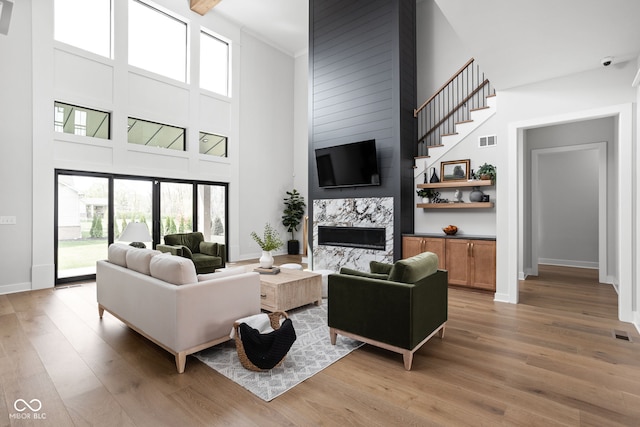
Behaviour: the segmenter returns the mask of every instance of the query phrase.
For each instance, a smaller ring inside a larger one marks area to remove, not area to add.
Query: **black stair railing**
[[[429,147],[441,145],[441,137],[455,133],[455,125],[469,120],[470,111],[486,107],[486,97],[496,94],[489,81],[472,58],[462,67],[426,101],[418,108],[414,110],[414,116],[418,121],[418,156],[428,156]]]

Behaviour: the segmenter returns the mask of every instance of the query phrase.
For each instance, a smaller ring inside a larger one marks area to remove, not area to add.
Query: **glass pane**
[[[186,23],[136,0],[129,0],[129,42],[128,46],[129,64],[138,67],[154,72],[179,81],[186,82],[187,71],[187,27]]]
[[[57,40],[111,59],[111,0],[54,0],[54,36]]]
[[[58,102],[54,102],[54,131],[59,132],[87,136],[105,139],[110,139],[110,113],[99,111]]]
[[[150,235],[151,235],[153,222],[152,205],[153,181],[121,179],[114,179],[114,240],[118,242],[128,223],[137,222],[146,224]],[[142,241],[148,248],[152,248],[152,241]],[[126,243],[132,243],[128,241],[123,241]]]
[[[134,144],[159,147],[183,151],[185,150],[185,129],[164,124],[156,123],[133,118],[128,118],[128,142]]]
[[[227,137],[223,136],[201,132],[199,134],[199,153],[209,155],[220,157],[227,157]]]
[[[160,184],[161,192],[160,201],[161,207],[161,238],[163,239],[164,235],[169,234],[190,232],[193,231],[193,184],[162,182]]]
[[[72,175],[58,175],[58,239],[57,278],[64,278],[94,274],[96,270],[96,260],[107,259],[108,243],[108,178],[103,178]]]
[[[226,211],[226,187],[218,185],[198,185],[198,230],[203,232],[206,241],[221,243],[225,244],[226,226],[227,226],[225,213]]]
[[[225,42],[204,32],[201,32],[200,41],[200,87],[223,95],[228,97],[229,48],[229,45]]]

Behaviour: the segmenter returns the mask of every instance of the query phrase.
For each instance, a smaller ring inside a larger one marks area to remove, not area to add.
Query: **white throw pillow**
[[[134,249],[132,246],[118,243],[114,243],[109,246],[108,251],[108,262],[127,268],[126,258],[126,254],[130,249]]]
[[[199,282],[208,280],[212,279],[216,279],[245,273],[245,267],[238,267],[226,268],[222,270],[218,270],[213,273],[199,274],[197,275],[197,279]]]
[[[195,283],[197,282],[196,272],[194,264],[190,259],[179,256],[172,256],[169,252],[160,256],[153,257],[150,262],[150,275],[153,277],[175,285],[179,285]]]
[[[150,271],[149,267],[151,259],[157,255],[161,254],[161,252],[156,250],[149,249],[143,248],[132,248],[133,249],[127,251],[126,256],[126,262],[127,268],[138,272],[146,275],[150,275]]]

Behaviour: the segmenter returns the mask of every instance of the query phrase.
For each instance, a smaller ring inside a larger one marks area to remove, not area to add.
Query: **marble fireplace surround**
[[[342,266],[363,271],[369,271],[369,262],[373,260],[389,263],[393,263],[394,232],[393,221],[394,216],[393,198],[389,197],[381,198],[361,198],[319,199],[313,201],[313,256],[312,261],[314,270],[329,270],[337,272]],[[318,226],[366,228],[385,228],[385,249],[372,249],[344,246],[322,245],[318,244]]]

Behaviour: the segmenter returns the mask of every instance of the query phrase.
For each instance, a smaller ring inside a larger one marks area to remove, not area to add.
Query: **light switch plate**
[[[12,225],[16,224],[16,216],[0,216],[0,225]]]

